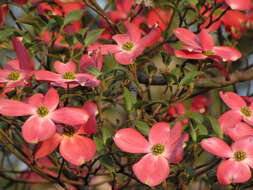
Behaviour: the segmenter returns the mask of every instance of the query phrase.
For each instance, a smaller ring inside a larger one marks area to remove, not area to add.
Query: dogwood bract
[[[188,138],[188,134],[182,134],[182,126],[178,121],[171,130],[170,125],[165,122],[160,122],[153,125],[149,133],[149,141],[146,140],[137,130],[130,128],[121,129],[115,134],[114,139],[115,144],[122,150],[126,152],[133,153],[146,153],[146,155],[142,157],[140,161],[139,161],[133,165],[133,169],[134,173],[139,180],[144,183],[150,186],[154,186],[158,185],[168,177],[170,171],[170,167],[169,163],[176,163],[180,162],[183,158],[183,144]]]
[[[59,96],[57,92],[54,88],[50,88],[44,97],[43,94],[38,93],[32,96],[28,99],[28,103],[24,103],[20,101],[12,100],[8,100],[4,99],[0,100],[0,113],[7,116],[19,116],[32,115],[25,122],[22,128],[22,133],[25,140],[30,143],[37,143],[38,141],[42,141],[47,139],[51,137],[55,133],[56,129],[55,122],[63,123],[69,125],[78,125],[87,122],[89,114],[85,109],[67,107],[56,110],[59,103]]]

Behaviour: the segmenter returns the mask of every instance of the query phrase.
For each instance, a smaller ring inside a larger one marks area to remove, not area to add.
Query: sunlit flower
[[[169,163],[175,163],[180,162],[183,158],[183,144],[188,138],[188,134],[182,134],[182,127],[180,123],[176,123],[172,130],[170,128],[170,124],[163,122],[159,122],[154,125],[151,129],[149,135],[149,142],[136,130],[131,128],[125,128],[120,130],[115,134],[114,139],[115,144],[122,150],[126,152],[133,153],[146,153],[146,155],[142,157],[140,161],[133,165],[133,170],[138,179],[142,182],[150,186],[154,186],[158,185],[168,177],[170,169]]]

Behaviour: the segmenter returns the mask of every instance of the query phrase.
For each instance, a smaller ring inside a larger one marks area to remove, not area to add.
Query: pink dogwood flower
[[[217,177],[220,184],[224,185],[228,185],[231,183],[240,183],[245,182],[250,179],[251,175],[250,168],[253,168],[253,136],[250,136],[243,138],[234,142],[231,147],[227,145],[224,141],[220,139],[215,137],[206,139],[201,142],[201,145],[203,149],[224,159],[224,161],[218,166],[217,173]]]
[[[54,88],[50,88],[45,96],[39,93],[32,96],[28,99],[28,103],[24,103],[19,101],[13,100],[5,100],[7,99],[0,100],[0,113],[7,116],[19,116],[32,115],[25,122],[22,128],[22,133],[25,140],[30,143],[37,143],[38,141],[42,141],[47,139],[51,137],[55,133],[56,129],[55,122],[63,123],[69,125],[76,125],[86,123],[89,117],[88,112],[83,109],[67,107],[56,110],[59,103],[59,96],[57,92]]]
[[[57,86],[61,86],[65,88],[67,87],[66,83],[71,83],[75,85],[69,87],[74,87],[78,85],[79,84],[83,86],[95,87],[99,85],[100,81],[96,79],[96,77],[90,74],[86,73],[76,73],[76,64],[73,62],[69,62],[65,63],[65,64],[59,61],[54,62],[54,67],[57,73],[45,70],[40,70],[35,72],[35,76],[37,80],[48,81],[54,82],[53,84]]]
[[[209,34],[208,33],[206,29],[202,29],[199,35],[199,37],[195,34],[189,30],[184,28],[177,28],[173,31],[177,38],[178,38],[188,46],[183,46],[183,50],[175,50],[175,54],[177,57],[189,59],[204,59],[209,58],[213,59],[218,58],[222,60],[223,61],[234,61],[238,60],[241,56],[241,53],[237,50],[233,48],[226,46],[216,46],[214,45],[214,41],[211,35]]]
[[[30,72],[25,70],[21,70],[20,65],[20,61],[17,59],[13,59],[15,60],[8,61],[8,62],[4,64],[4,69],[0,69],[0,83],[5,84],[6,84],[5,87],[10,88],[19,86],[23,86],[23,87],[27,85],[29,80],[33,73]]]
[[[134,164],[132,168],[137,178],[142,182],[150,186],[154,186],[158,185],[168,177],[170,171],[170,167],[169,163],[177,163],[183,159],[183,144],[188,138],[188,134],[182,134],[182,127],[180,123],[176,123],[172,129],[170,129],[170,125],[165,122],[159,122],[154,125],[151,129],[149,135],[149,142],[136,130],[131,128],[127,128],[119,130],[115,135],[113,139],[116,145],[122,150],[126,152],[133,153],[146,153],[146,155],[141,158],[141,160]]]
[[[46,156],[55,150],[58,146],[59,144],[59,151],[61,155],[62,155],[64,159],[73,164],[79,166],[91,160],[93,157],[96,151],[96,146],[94,142],[89,138],[82,136],[83,132],[82,127],[66,126],[57,125],[57,133],[56,133],[50,138],[42,142],[38,145],[39,147],[36,152],[35,155],[35,159],[40,158]]]
[[[18,58],[12,60],[8,62],[4,65],[4,70],[0,69],[0,83],[4,83],[7,85],[4,87],[13,88],[11,87],[23,86],[23,87],[29,84],[29,80],[33,74],[34,66],[34,62],[31,60],[27,51],[18,37],[16,37],[12,39],[13,46]]]
[[[110,53],[114,54],[115,58],[119,63],[123,65],[127,65],[132,64],[135,59],[142,53],[145,48],[152,45],[157,42],[160,38],[161,34],[161,32],[160,28],[156,25],[145,37],[141,38],[141,34],[142,32],[135,24],[131,23],[127,23],[126,26],[128,33],[126,34],[117,34],[112,37],[114,41],[116,41],[117,45],[105,45],[101,48],[105,49]]]
[[[229,132],[230,128],[234,126],[234,125],[242,120],[243,120],[248,123],[248,124],[253,125],[253,103],[252,103],[248,106],[244,99],[235,93],[233,92],[227,92],[223,93],[221,90],[220,95],[220,96],[222,99],[231,110],[228,111],[221,115],[219,119],[220,125],[222,129],[225,134],[229,134]]]

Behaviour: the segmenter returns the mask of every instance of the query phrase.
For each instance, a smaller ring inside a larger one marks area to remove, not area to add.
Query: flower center
[[[65,126],[63,130],[63,134],[67,136],[72,137],[75,133],[75,129],[71,126]]]
[[[123,44],[122,48],[127,51],[131,51],[134,46],[134,43],[130,41],[128,42],[127,42],[124,44]]]
[[[156,144],[154,145],[153,145],[152,149],[152,153],[156,156],[162,154],[164,152],[165,148],[163,144]]]
[[[215,53],[214,52],[210,50],[206,50],[205,52],[204,50],[204,55],[208,56],[215,55]]]
[[[235,152],[234,155],[234,159],[237,161],[241,161],[245,159],[246,159],[246,152],[242,151],[243,150],[239,150]]]
[[[244,116],[249,117],[251,116],[251,110],[246,106],[245,106],[241,108],[241,112]]]
[[[49,111],[47,107],[45,106],[41,106],[37,108],[37,113],[40,117],[44,117],[48,115],[49,113]]]
[[[20,78],[20,73],[15,71],[14,71],[10,73],[9,72],[8,78],[9,80],[16,81]]]
[[[63,79],[68,80],[74,80],[76,77],[74,72],[65,72],[63,75]]]

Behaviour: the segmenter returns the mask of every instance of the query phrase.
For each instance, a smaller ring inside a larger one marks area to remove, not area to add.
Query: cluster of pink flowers
[[[227,185],[231,183],[240,183],[245,182],[250,179],[251,175],[250,168],[253,168],[253,128],[251,127],[253,124],[253,105],[251,99],[246,97],[242,97],[232,92],[220,92],[220,96],[222,99],[231,110],[228,111],[221,115],[219,119],[220,125],[224,134],[230,137],[233,141],[231,147],[221,139],[214,137],[203,140],[201,143],[202,148],[213,154],[214,154],[220,157],[224,160],[218,167],[217,172],[217,176],[220,183],[224,185]]]
[[[116,0],[116,9],[105,13],[113,24],[122,24],[122,26],[114,29],[108,26],[108,20],[100,19],[99,27],[104,29],[103,33],[92,44],[84,44],[77,40],[71,46],[67,41],[66,36],[75,34],[84,28],[81,19],[73,21],[65,25],[58,31],[52,31],[47,28],[40,33],[34,38],[46,47],[71,49],[71,51],[80,50],[79,61],[70,56],[69,60],[57,58],[53,60],[52,71],[44,69],[50,66],[41,64],[39,70],[35,70],[35,64],[19,37],[13,37],[12,42],[17,58],[4,63],[4,68],[0,70],[0,83],[4,89],[0,101],[0,114],[11,117],[29,116],[21,127],[23,137],[26,142],[35,144],[34,158],[41,164],[38,160],[43,159],[59,147],[59,152],[64,159],[74,165],[79,166],[93,159],[96,153],[96,144],[88,135],[94,134],[97,130],[96,115],[98,111],[97,105],[91,101],[87,101],[79,107],[64,106],[60,99],[58,90],[62,87],[66,92],[78,86],[93,88],[100,86],[102,82],[86,69],[93,67],[102,73],[104,55],[113,55],[118,64],[125,65],[134,64],[147,48],[164,40],[162,34],[167,32],[167,26],[171,24],[172,13],[158,8],[147,10],[147,17],[142,15],[143,9],[140,5],[133,6],[134,0]],[[125,152],[137,154],[145,154],[132,168],[135,175],[141,182],[150,186],[160,185],[170,175],[170,164],[176,164],[183,160],[184,150],[184,144],[188,139],[188,134],[183,132],[182,125],[188,124],[186,104],[180,102],[170,107],[163,119],[167,122],[156,122],[151,128],[147,139],[134,128],[123,128],[117,131],[112,139],[118,148]],[[234,141],[231,147],[222,140],[215,137],[206,139],[201,142],[202,148],[220,157],[224,160],[218,167],[217,176],[220,183],[225,185],[247,181],[251,176],[250,170],[253,166],[253,115],[253,101],[242,97],[232,92],[220,93],[221,98],[231,109],[223,114],[219,119],[222,131]],[[216,16],[210,17],[211,11],[206,11],[207,4],[201,11],[202,16],[208,18],[206,23],[200,26],[199,36],[186,28],[178,27],[172,33],[183,43],[182,50],[174,50],[167,43],[162,43],[161,48],[171,55],[184,59],[211,60],[217,68],[229,79],[229,75],[222,63],[237,61],[243,55],[237,49],[227,46],[216,46],[213,37],[209,32],[215,31],[223,24],[234,38],[240,38],[240,33],[248,30],[253,22],[253,6],[250,0],[241,1],[237,0],[225,0],[224,5],[219,8],[223,11],[229,7],[233,10],[227,11],[218,22],[206,27]],[[12,0],[14,4],[23,5],[29,2],[35,6],[37,13],[48,19],[58,16],[64,20],[72,11],[83,10],[82,15],[86,14],[84,1],[78,0],[54,0],[50,3],[39,0]],[[20,97],[16,100],[6,98],[6,92],[16,89],[21,89],[32,86],[32,78],[38,84],[48,82],[48,89],[46,93],[34,93],[28,98]],[[199,112],[204,115],[210,104],[210,99],[203,95],[194,97],[190,106],[190,112]],[[4,25],[6,15],[9,10],[8,5],[0,4],[0,25]],[[175,123],[172,129],[167,121]],[[180,122],[174,122],[177,118],[184,119]],[[87,33],[80,35],[84,38]],[[215,2],[219,4],[222,0]],[[246,12],[238,12],[242,10]]]

